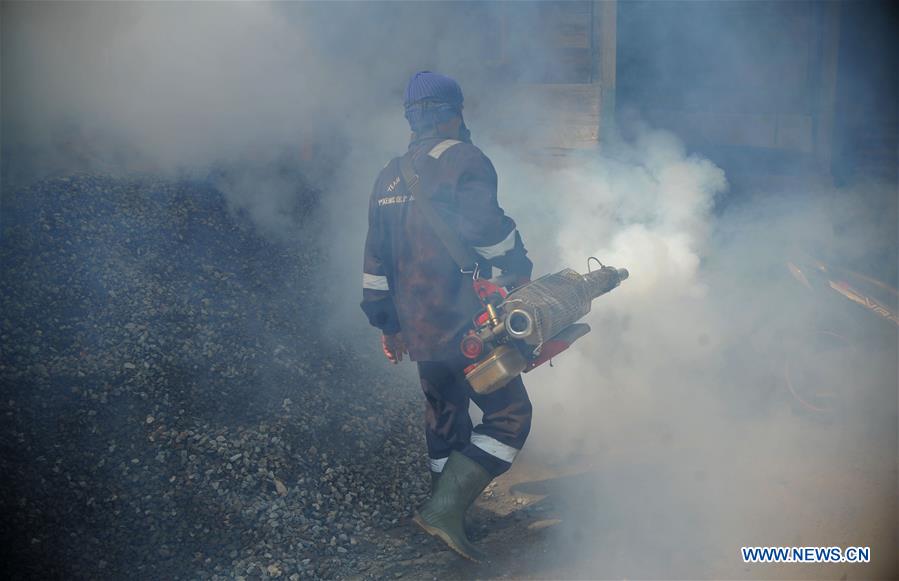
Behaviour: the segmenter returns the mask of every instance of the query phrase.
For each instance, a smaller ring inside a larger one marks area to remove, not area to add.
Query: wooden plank
[[[615,132],[616,91],[617,43],[617,0],[601,0],[594,9],[598,15],[599,35],[598,41],[599,73],[601,116],[598,131],[599,139],[611,138]]]

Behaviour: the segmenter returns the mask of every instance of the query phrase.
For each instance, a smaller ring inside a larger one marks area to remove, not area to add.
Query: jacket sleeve
[[[364,255],[362,281],[363,297],[361,307],[369,319],[370,324],[382,330],[384,334],[394,334],[401,331],[385,266],[382,259],[382,250],[384,246],[384,237],[379,220],[377,200],[373,191],[370,201],[368,222],[369,226],[364,249]]]
[[[475,251],[491,265],[500,269],[503,273],[523,277],[530,278],[533,267],[513,219],[505,214],[497,199],[497,174],[490,160],[478,150],[474,149],[475,155],[467,153],[457,186],[459,216],[458,227],[461,237],[473,247]]]

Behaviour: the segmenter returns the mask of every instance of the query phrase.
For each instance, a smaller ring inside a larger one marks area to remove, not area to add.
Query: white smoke
[[[541,408],[561,411],[566,422],[537,423],[549,429],[561,429],[570,441],[593,429],[597,409],[645,406],[652,402],[657,376],[679,366],[693,366],[708,354],[708,339],[716,323],[708,308],[708,288],[700,270],[712,230],[712,206],[716,196],[727,190],[724,172],[706,159],[688,154],[677,138],[668,132],[644,130],[634,143],[618,145],[614,158],[595,156],[538,171],[502,157],[496,162],[501,176],[507,176],[503,201],[512,215],[517,217],[539,274],[567,267],[586,272],[588,256],[595,256],[604,263],[630,269],[631,277],[618,289],[596,301],[589,321],[598,321],[597,328],[557,361],[555,369],[543,368],[526,377],[532,385],[553,384],[552,390],[532,389],[533,397]],[[530,447],[571,449],[571,445],[555,437],[540,438],[540,428]],[[537,216],[554,216],[549,220],[537,220]],[[622,421],[621,413],[610,421]]]
[[[517,219],[540,274],[570,266],[585,271],[587,255],[628,270],[631,276],[617,289],[595,301],[587,320],[593,331],[557,360],[525,376],[537,413],[524,458],[554,467],[559,475],[585,474],[580,491],[589,500],[558,500],[559,494],[572,494],[561,483],[556,500],[566,507],[569,528],[560,528],[560,547],[586,536],[594,539],[571,551],[582,575],[744,577],[737,551],[743,544],[869,544],[887,550],[880,538],[892,538],[891,520],[855,517],[836,525],[849,486],[862,486],[873,505],[891,507],[892,464],[878,468],[893,444],[873,441],[865,426],[895,426],[895,409],[878,409],[877,401],[889,401],[896,384],[895,328],[850,304],[830,304],[848,318],[831,328],[820,297],[804,293],[797,281],[789,280],[786,263],[799,248],[855,260],[889,246],[896,226],[882,215],[895,216],[895,200],[868,208],[854,200],[862,196],[809,181],[792,185],[816,190],[803,197],[781,191],[755,192],[757,204],[719,215],[713,213],[714,202],[729,188],[723,171],[705,158],[687,152],[674,134],[642,129],[634,142],[618,145],[610,155],[570,160],[535,170],[506,151],[494,159],[504,180],[502,202]],[[815,373],[819,392],[834,397],[840,411],[838,431],[794,412],[798,406],[788,391],[784,365],[798,366]],[[858,454],[858,463],[883,481],[840,479],[840,463],[833,463],[830,454]],[[818,350],[813,344],[817,331],[834,328],[852,338],[853,344]],[[809,529],[809,517],[794,494],[801,489],[809,505],[817,507],[823,524]],[[680,560],[675,555],[684,551],[713,555],[707,562]],[[661,558],[639,563],[639,556],[650,546]],[[891,570],[890,558],[881,559],[878,571]]]
[[[3,4],[4,156],[24,150],[18,159],[38,174],[49,168],[161,173],[202,177],[222,163],[232,172],[220,185],[235,209],[246,211],[262,231],[290,241],[296,195],[291,172],[277,174],[275,167],[300,168],[322,193],[321,244],[329,250],[329,297],[335,336],[356,338],[375,354],[377,338],[358,309],[361,256],[370,186],[383,163],[404,151],[409,132],[400,110],[403,84],[415,70],[434,69],[458,78],[466,93],[466,123],[499,172],[501,204],[518,223],[538,275],[569,267],[585,272],[589,255],[632,272],[621,287],[597,300],[587,320],[594,330],[554,362],[524,377],[535,405],[534,428],[520,464],[549,464],[557,474],[584,473],[577,504],[564,509],[563,525],[547,541],[570,561],[559,575],[587,577],[670,577],[843,574],[838,568],[745,571],[736,553],[743,544],[872,545],[875,555],[895,550],[895,442],[896,336],[863,310],[848,312],[854,346],[835,352],[802,352],[839,390],[842,415],[821,420],[794,414],[783,380],[783,346],[817,327],[822,313],[785,274],[784,258],[794,246],[856,262],[896,243],[895,197],[837,190],[801,177],[790,191],[743,190],[746,205],[720,215],[712,210],[731,185],[721,169],[665,131],[641,128],[633,139],[602,152],[542,163],[493,137],[511,129],[526,133],[533,114],[546,104],[508,99],[488,77],[475,38],[492,38],[491,15],[505,5],[441,4],[83,3],[47,3]],[[855,574],[887,577],[889,564]],[[750,70],[765,57],[746,54]]]

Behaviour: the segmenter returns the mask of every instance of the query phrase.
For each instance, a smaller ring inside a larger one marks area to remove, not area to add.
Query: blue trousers
[[[494,477],[508,470],[527,438],[530,430],[532,414],[532,406],[520,375],[502,388],[486,395],[476,393],[465,379],[464,369],[471,361],[461,358],[449,361],[422,361],[418,363],[421,384],[426,398],[425,415],[425,428],[431,471],[441,472],[448,456],[455,449],[481,465]],[[471,400],[483,411],[482,423],[474,427],[468,411]]]

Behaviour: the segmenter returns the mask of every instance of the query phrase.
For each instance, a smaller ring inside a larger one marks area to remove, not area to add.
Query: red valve
[[[477,358],[483,351],[483,342],[477,335],[469,334],[462,339],[460,347],[463,354],[466,358],[473,359]]]

